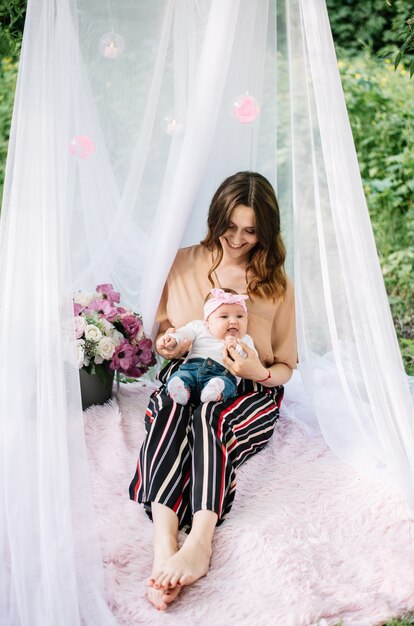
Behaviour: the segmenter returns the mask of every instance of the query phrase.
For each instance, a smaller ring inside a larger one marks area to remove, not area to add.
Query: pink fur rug
[[[135,469],[138,447],[144,436],[143,418],[151,386],[136,383],[121,388],[118,398],[101,407],[93,407],[85,412],[85,424],[95,502],[105,569],[107,601],[120,625],[226,626],[230,623],[245,626],[330,626],[342,621],[342,626],[374,626],[414,608],[414,554],[412,536],[414,525],[401,498],[386,488],[360,477],[334,457],[320,435],[310,437],[296,424],[283,416],[270,445],[239,469],[237,495],[230,517],[216,530],[210,574],[183,591],[177,601],[164,613],[159,612],[146,601],[146,579],[150,573],[152,561],[152,525],[141,507],[128,499],[128,486]]]

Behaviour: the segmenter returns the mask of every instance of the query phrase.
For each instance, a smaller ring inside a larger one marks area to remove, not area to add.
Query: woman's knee
[[[173,411],[177,410],[177,405],[174,406],[174,400],[165,392],[164,387],[162,387],[152,394],[145,415],[145,423],[147,431],[155,425],[153,424],[163,424],[169,419]]]
[[[190,424],[191,424],[193,433],[197,433],[198,430],[205,432],[205,428],[208,428],[208,432],[217,431],[218,426],[222,409],[219,403],[215,402],[206,402],[197,406],[192,414]]]

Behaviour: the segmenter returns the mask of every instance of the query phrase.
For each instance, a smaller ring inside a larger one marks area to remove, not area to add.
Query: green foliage
[[[382,626],[412,626],[414,623],[414,613],[409,613],[411,614],[408,614],[404,617],[397,619],[398,618],[393,619]]]
[[[414,373],[414,169],[414,110],[412,106],[414,99],[414,84],[406,82],[407,70],[401,65],[396,72],[390,59],[378,61],[366,54],[347,59],[343,57],[338,63],[340,70],[351,124],[359,160],[362,178],[385,282],[406,368],[409,373]]]
[[[0,65],[0,207],[4,181],[4,175],[9,135],[12,113],[13,104],[18,65],[17,61],[14,62],[9,56],[1,60]]]
[[[5,166],[11,120],[19,57],[24,24],[27,0],[0,0],[0,208],[3,191]]]
[[[410,78],[413,76],[414,72],[414,13],[411,16],[403,18],[400,29],[401,36],[405,38],[395,58],[394,64],[396,70],[402,60],[409,68]]]
[[[392,28],[393,24],[393,17],[396,12],[396,5],[402,4],[405,0],[397,0],[392,7],[384,0],[366,0],[362,2],[358,0],[326,0],[334,40],[337,47],[346,50],[348,55],[357,54],[367,47],[375,53],[384,47],[384,39]]]
[[[104,386],[108,388],[112,388],[112,386],[114,375],[114,371],[110,370],[108,366],[104,364],[97,364],[91,363],[87,366],[82,367],[88,374],[92,375],[96,375],[100,381]]]
[[[339,57],[345,54],[347,56],[359,55],[363,50],[368,50],[381,58],[392,57],[394,61],[395,70],[402,61],[408,69],[410,78],[414,73],[414,5],[403,0],[367,0],[363,3],[358,0],[327,0],[327,5],[333,36]]]
[[[26,8],[27,0],[0,0],[0,58],[5,57],[10,57],[14,60],[17,60],[19,56],[23,31]]]

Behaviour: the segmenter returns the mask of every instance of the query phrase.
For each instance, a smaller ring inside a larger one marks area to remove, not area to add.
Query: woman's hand
[[[234,375],[242,378],[246,378],[255,381],[263,380],[267,377],[268,371],[260,361],[254,350],[244,342],[240,341],[239,344],[248,356],[244,358],[236,352],[236,349],[231,345],[225,349],[223,359],[224,366]]]
[[[170,360],[170,359],[179,358],[189,351],[191,347],[192,342],[187,339],[184,340],[178,344],[175,341],[175,347],[171,347],[171,342],[169,337],[166,337],[166,334],[175,332],[175,328],[168,328],[165,333],[158,338],[155,343],[155,348],[158,353],[163,357]]]

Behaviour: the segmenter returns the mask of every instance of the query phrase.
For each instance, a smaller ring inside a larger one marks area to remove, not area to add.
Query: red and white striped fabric
[[[180,529],[190,529],[193,514],[199,510],[211,510],[218,514],[218,525],[227,516],[234,500],[236,487],[236,469],[269,441],[279,415],[279,409],[283,396],[283,386],[270,389],[252,381],[242,380],[239,386],[240,395],[225,402],[208,402],[197,406],[176,404],[164,391],[163,386],[151,396],[145,419],[147,434],[140,452],[136,472],[130,486],[130,498],[144,504],[145,509],[151,518],[151,502],[159,502],[174,510],[178,516]]]

